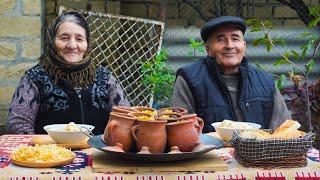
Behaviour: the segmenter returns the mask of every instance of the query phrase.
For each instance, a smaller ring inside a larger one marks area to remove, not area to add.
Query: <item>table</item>
[[[73,163],[66,166],[55,168],[48,168],[40,169],[19,167],[12,164],[11,165],[9,156],[11,151],[19,146],[30,144],[30,140],[35,135],[2,135],[0,138],[0,180],[40,180],[44,179],[59,180],[84,180],[88,179],[97,180],[204,180],[208,179],[229,180],[237,179],[242,180],[248,179],[265,180],[289,180],[293,179],[300,180],[320,180],[320,172],[319,151],[315,149],[310,149],[308,153],[308,166],[302,168],[280,169],[269,169],[269,170],[253,168],[246,168],[240,165],[232,156],[233,152],[233,148],[222,148],[215,151],[217,158],[222,158],[228,165],[228,171],[204,172],[190,172],[168,173],[155,173],[131,174],[106,174],[93,172],[92,167],[92,155],[93,149],[91,148],[79,151],[75,151],[77,156]]]

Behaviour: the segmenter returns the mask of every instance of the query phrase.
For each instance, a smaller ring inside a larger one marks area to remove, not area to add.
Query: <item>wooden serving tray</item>
[[[40,168],[50,168],[60,166],[66,165],[72,163],[76,156],[76,155],[73,151],[72,154],[73,152],[73,157],[62,161],[52,162],[35,163],[29,162],[18,161],[13,159],[11,159],[11,162],[16,165],[25,167]]]
[[[87,143],[73,144],[61,144],[57,143],[48,135],[38,135],[40,136],[36,136],[31,139],[31,143],[32,145],[39,144],[37,145],[52,144],[56,144],[58,146],[63,147],[74,150],[79,149],[83,149],[90,148],[90,147]]]

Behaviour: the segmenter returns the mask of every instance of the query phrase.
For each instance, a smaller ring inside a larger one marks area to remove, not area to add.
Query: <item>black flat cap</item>
[[[204,24],[204,25],[201,29],[201,37],[205,43],[207,41],[211,33],[219,27],[224,26],[234,26],[239,28],[243,33],[244,34],[246,30],[246,25],[244,19],[234,16],[221,16],[212,19]]]

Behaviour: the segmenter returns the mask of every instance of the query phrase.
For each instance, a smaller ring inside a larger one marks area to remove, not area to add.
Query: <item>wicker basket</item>
[[[305,154],[293,157],[288,158],[284,158],[269,160],[251,161],[247,161],[242,158],[236,153],[235,154],[235,158],[239,163],[245,167],[249,167],[268,168],[266,169],[273,168],[287,168],[302,167],[307,166],[307,162],[308,162]]]
[[[288,158],[301,157],[301,155],[305,155],[311,146],[315,138],[315,134],[311,132],[307,133],[306,135],[299,138],[282,140],[278,139],[272,139],[264,140],[256,139],[242,138],[239,133],[241,131],[236,130],[233,135],[232,144],[235,149],[235,153],[238,158],[239,159],[245,162],[260,161],[278,161],[284,158]],[[269,132],[274,132],[271,130],[265,130]]]

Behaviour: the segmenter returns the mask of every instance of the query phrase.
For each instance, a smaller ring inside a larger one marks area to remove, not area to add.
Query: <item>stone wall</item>
[[[159,6],[161,0],[89,0],[45,0],[46,4],[45,10],[46,16],[45,21],[48,25],[57,14],[59,6],[63,6],[76,9],[89,9],[96,12],[105,12],[113,14],[118,14],[136,17],[158,20],[159,18],[158,14]],[[244,18],[252,18],[254,17],[262,19],[267,19],[271,20],[274,26],[306,26],[300,19],[294,10],[274,0],[255,0],[253,1],[243,1],[243,12],[242,14]],[[167,0],[168,4],[166,14],[166,27],[180,26],[185,27],[193,26],[200,27],[204,22],[196,11],[190,6],[184,3],[181,3],[181,0]],[[238,0],[225,0],[227,15],[236,15],[236,8],[235,2]],[[200,0],[203,4],[201,9],[205,9],[205,13],[212,14],[215,9],[214,1],[206,0],[208,1]],[[302,0],[309,6],[320,4],[320,0]],[[248,4],[247,2],[254,2]]]
[[[27,69],[35,64],[38,57],[40,56],[42,48],[42,35],[41,31],[42,27],[42,0],[0,0],[0,73],[0,134],[2,133],[7,119],[9,103],[10,103],[12,96],[21,77]]]
[[[46,24],[50,24],[55,17],[57,16],[59,9],[60,5],[69,8],[86,10],[87,8],[87,0],[45,0],[46,4],[45,10],[46,16]],[[92,0],[91,9],[92,11],[104,13],[106,9],[108,13],[115,14],[120,14],[120,1],[118,0],[109,0],[106,8],[105,9],[106,5],[104,0]]]
[[[250,18],[255,17],[263,19],[271,19],[275,26],[305,26],[303,22],[300,20],[295,11],[284,5],[283,5],[275,0],[253,0],[254,4],[246,4],[247,1],[243,1],[243,14],[244,18]],[[105,7],[107,7],[107,13],[126,15],[157,20],[158,18],[159,0],[108,0],[107,5],[105,0],[91,0],[91,10],[98,12],[105,12]],[[179,3],[179,0],[167,0],[168,3],[166,17],[166,24],[168,27],[173,26],[182,26],[186,27],[194,25],[197,26],[201,26],[203,22],[196,11],[188,5],[184,3]],[[52,18],[56,16],[57,8],[61,5],[77,9],[87,9],[88,0],[57,0],[55,5],[55,0],[46,0],[46,18],[48,22],[51,22]],[[226,9],[227,15],[236,15],[236,11],[235,0],[226,0]],[[207,2],[203,4],[203,9],[206,9],[207,13],[212,13],[214,5],[214,1],[200,1],[202,2]],[[307,5],[320,5],[320,0],[304,0]]]
[[[305,26],[301,20],[300,20],[295,11],[284,5],[274,0],[253,0],[254,4],[246,4],[247,1],[243,1],[243,16],[246,18],[250,18],[255,17],[265,19],[271,19],[274,25],[279,26]],[[193,25],[200,26],[203,22],[199,17],[196,11],[186,4],[182,3],[178,3],[177,0],[167,0],[168,4],[166,18],[166,26],[182,26],[187,27]],[[153,19],[157,19],[158,4],[159,0],[121,0],[121,14],[126,15]],[[226,9],[227,15],[236,15],[236,8],[234,4],[236,0],[226,0]],[[207,13],[212,13],[212,7],[214,7],[213,1],[207,1],[202,5],[203,9],[207,9]],[[304,0],[307,5],[320,5],[320,0]]]

